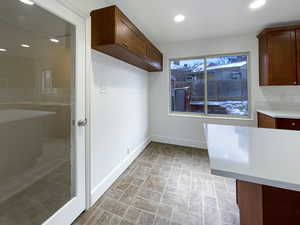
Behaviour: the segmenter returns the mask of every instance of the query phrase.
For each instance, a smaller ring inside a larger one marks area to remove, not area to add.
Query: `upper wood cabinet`
[[[299,32],[300,26],[290,26],[286,27],[268,28],[266,29],[258,35],[259,41],[259,56],[260,78],[260,85],[264,86],[269,85],[300,85],[300,65],[299,61],[300,53],[299,55],[300,43],[300,34]]]
[[[299,85],[300,83],[300,28],[296,30],[297,47],[297,79]]]
[[[92,48],[136,66],[150,72],[162,71],[163,55],[143,34],[115,5],[97,10],[91,12],[92,26]]]

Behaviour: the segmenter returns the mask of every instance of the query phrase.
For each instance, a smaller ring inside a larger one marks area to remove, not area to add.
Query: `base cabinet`
[[[275,118],[264,114],[262,113],[258,113],[257,118],[258,116],[258,127],[261,128],[269,128],[278,129],[295,130],[300,130],[300,120],[298,119],[277,118]]]
[[[245,182],[237,180],[237,194],[238,204],[240,211],[240,225],[263,225],[263,208],[262,201],[263,203],[262,194],[262,187],[261,185],[253,184],[254,183]]]
[[[300,192],[283,189],[237,180],[237,192],[238,204],[240,211],[240,225],[300,225]]]

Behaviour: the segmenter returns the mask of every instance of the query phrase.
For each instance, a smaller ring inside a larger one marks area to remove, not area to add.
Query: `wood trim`
[[[289,26],[278,26],[266,28],[256,36],[258,37],[256,38],[260,38],[270,32],[276,31],[280,31],[295,30],[300,29],[300,25],[291,25]]]
[[[264,86],[269,84],[269,75],[268,77],[269,71],[269,56],[267,51],[268,45],[267,39],[266,36],[262,36],[259,40],[259,84],[260,86]]]
[[[236,204],[239,205],[239,197],[238,192],[239,194],[238,180],[236,180]]]

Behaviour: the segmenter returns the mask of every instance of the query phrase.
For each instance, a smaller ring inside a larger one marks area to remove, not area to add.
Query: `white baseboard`
[[[151,139],[151,141],[158,142],[162,143],[171,144],[182,146],[198,148],[203,149],[207,149],[207,144],[198,140],[180,139],[166,137],[158,136],[153,136]]]
[[[151,138],[149,138],[146,140],[140,145],[135,148],[130,155],[129,155],[116,167],[111,171],[111,173],[106,176],[101,183],[100,183],[92,190],[91,197],[91,205],[94,205],[96,202],[105,192],[128,167],[137,157],[145,148],[151,141]]]

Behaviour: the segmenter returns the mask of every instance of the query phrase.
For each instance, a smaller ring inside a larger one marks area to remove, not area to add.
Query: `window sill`
[[[168,116],[175,117],[180,117],[193,118],[210,119],[227,120],[231,120],[248,121],[254,121],[254,119],[250,117],[246,117],[240,116],[241,117],[235,116],[224,116],[212,115],[208,116],[208,115],[192,113],[183,113],[177,112],[175,113],[168,113]]]

